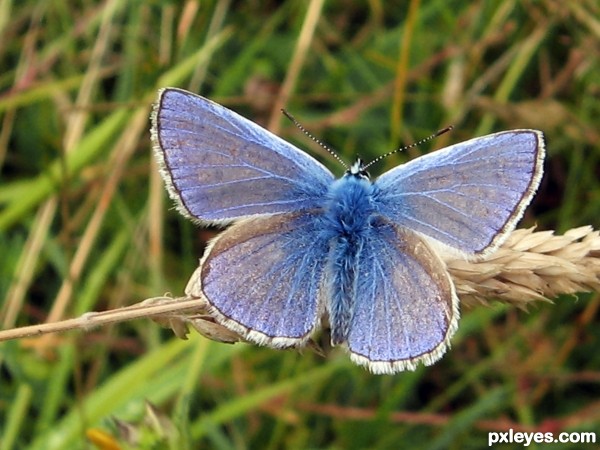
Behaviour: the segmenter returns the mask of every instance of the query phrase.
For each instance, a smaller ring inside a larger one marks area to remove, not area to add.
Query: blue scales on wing
[[[153,116],[153,136],[155,152],[171,197],[175,200],[181,212],[195,220],[205,223],[227,223],[240,218],[263,214],[276,214],[314,208],[333,180],[331,172],[310,156],[261,127],[228,109],[200,96],[178,89],[168,88],[161,91]]]
[[[396,226],[384,220],[378,220],[366,237],[357,261],[361,274],[357,277],[353,293],[351,318],[346,339],[346,345],[354,362],[367,367],[374,373],[394,373],[404,370],[414,370],[419,362],[430,365],[442,356],[449,344],[449,340],[456,330],[458,318],[458,301],[453,284],[443,262],[430,248],[424,239],[416,233]]]
[[[208,299],[219,322],[239,333],[251,342],[276,347],[289,347],[303,344],[317,325],[323,312],[319,289],[328,248],[328,243],[318,238],[312,211],[307,213],[287,214],[246,219],[234,224],[215,239],[207,250],[199,268],[190,281],[186,290],[187,295]]]
[[[374,181],[379,190],[377,200],[380,213],[398,225],[420,232],[468,255],[486,253],[498,247],[516,224],[535,192],[541,179],[544,148],[542,132],[533,130],[512,130],[469,140],[420,157],[387,172]]]

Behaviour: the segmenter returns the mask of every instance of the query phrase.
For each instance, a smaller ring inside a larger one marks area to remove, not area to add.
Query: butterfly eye
[[[346,177],[351,175],[358,178],[369,180],[370,176],[369,172],[365,170],[365,166],[363,161],[359,157],[356,162],[346,171]]]

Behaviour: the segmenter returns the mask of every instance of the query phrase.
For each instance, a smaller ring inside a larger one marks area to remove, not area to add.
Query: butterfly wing
[[[359,271],[355,288],[352,316],[346,342],[351,358],[355,363],[365,366],[375,373],[394,373],[405,370],[414,370],[419,362],[429,365],[440,359],[449,344],[449,340],[456,330],[459,316],[458,301],[453,284],[443,262],[419,234],[384,221],[370,234],[359,256]]]
[[[305,213],[300,213],[251,218],[236,223],[217,237],[208,248],[199,268],[193,276],[185,291],[188,295],[204,298],[212,305],[211,315],[220,323],[252,342],[273,347],[288,347],[302,345],[316,326],[323,310],[319,296],[322,271],[328,250],[328,244],[318,237],[313,211]]]
[[[378,201],[379,212],[393,222],[431,237],[444,244],[467,254],[481,254],[494,250],[514,228],[537,189],[543,172],[544,144],[542,132],[534,130],[512,130],[469,140],[423,156],[391,170],[379,177],[374,184],[379,188]]]
[[[161,90],[152,117],[152,135],[156,157],[169,192],[183,214],[204,223],[225,223],[244,217],[260,214],[272,214],[290,212],[316,207],[333,179],[333,175],[321,164],[310,156],[261,127],[228,109],[200,96],[179,89],[167,88]]]

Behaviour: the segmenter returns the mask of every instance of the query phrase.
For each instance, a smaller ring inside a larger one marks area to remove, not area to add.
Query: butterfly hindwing
[[[456,330],[459,316],[458,301],[453,284],[443,262],[431,249],[425,240],[416,233],[382,221],[366,240],[358,259],[359,270],[355,287],[351,319],[346,344],[354,362],[367,367],[374,373],[394,373],[404,370],[414,370],[419,362],[430,365],[442,356],[449,344],[449,340]]]
[[[274,347],[288,347],[302,345],[316,326],[322,313],[319,288],[328,249],[326,244],[316,239],[315,221],[310,213],[302,214],[288,214],[242,220],[219,235],[208,248],[199,268],[192,278],[186,290],[187,295],[206,298],[213,309],[213,314],[219,322],[253,342]]]
[[[183,214],[203,223],[225,223],[252,215],[286,213],[315,207],[333,180],[333,175],[320,163],[305,153],[261,127],[226,108],[200,96],[178,89],[168,88],[160,91],[152,118],[152,131],[155,153],[170,194]]]
[[[393,222],[431,237],[444,244],[468,255],[485,253],[494,250],[514,228],[537,189],[543,172],[544,145],[542,133],[535,130],[511,130],[469,140],[426,155],[399,166],[381,175],[375,182],[380,191],[378,197],[379,212]]]

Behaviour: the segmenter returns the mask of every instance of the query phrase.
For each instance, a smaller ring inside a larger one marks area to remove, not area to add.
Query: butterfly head
[[[357,178],[362,179],[369,180],[371,175],[366,171],[364,162],[359,158],[351,166],[346,172],[345,176],[353,176]]]

